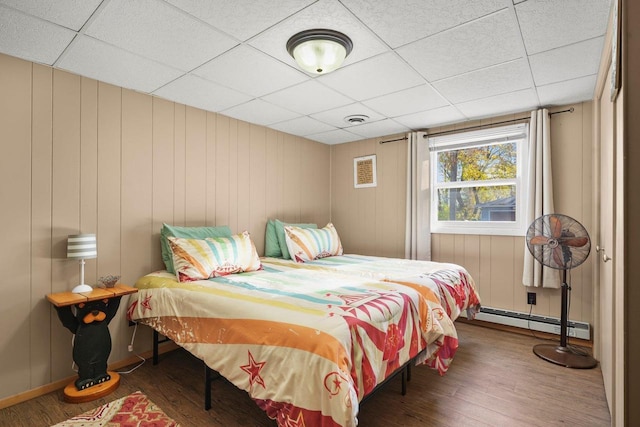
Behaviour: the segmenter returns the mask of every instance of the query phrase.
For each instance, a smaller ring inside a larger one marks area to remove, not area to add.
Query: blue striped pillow
[[[320,229],[303,228],[292,226],[285,226],[286,244],[292,259],[298,262],[303,262],[326,257],[339,255],[343,255],[343,249],[337,232],[332,223],[328,223],[324,228]]]

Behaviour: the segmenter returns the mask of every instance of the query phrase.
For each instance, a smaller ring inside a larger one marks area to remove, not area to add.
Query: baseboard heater
[[[482,307],[481,311],[474,317],[478,320],[516,327],[560,335],[560,318],[542,316],[533,314],[492,308],[490,307]],[[567,336],[587,340],[591,340],[591,332],[590,325],[584,322],[568,321]]]

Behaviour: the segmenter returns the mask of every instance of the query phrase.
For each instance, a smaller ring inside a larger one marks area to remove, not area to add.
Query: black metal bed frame
[[[407,383],[411,378],[411,367],[415,360],[426,351],[426,349],[402,365],[380,383],[360,401],[360,405],[364,404],[378,390],[388,382],[400,374],[401,376],[401,394],[406,396],[407,388]],[[205,372],[205,376],[204,385],[205,389],[204,404],[204,409],[207,410],[211,409],[211,390],[212,382],[217,379],[224,378],[221,374],[212,369],[203,361]],[[161,340],[159,332],[153,329],[153,365],[159,364],[159,344],[170,341],[170,338],[165,337]]]

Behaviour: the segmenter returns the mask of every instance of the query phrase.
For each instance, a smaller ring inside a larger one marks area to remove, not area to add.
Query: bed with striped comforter
[[[364,262],[349,262],[339,267],[313,262],[304,268],[263,258],[264,270],[181,284],[173,274],[163,271],[144,276],[135,284],[139,291],[128,308],[128,317],[132,320],[148,325],[186,349],[248,394],[279,425],[356,426],[360,400],[386,378],[411,359],[435,368],[442,374],[446,372],[457,349],[457,336],[451,317],[452,307],[445,308],[438,287],[425,286],[413,281],[393,281],[374,271],[380,266],[369,259],[370,274],[365,274]],[[460,276],[440,274],[438,280],[447,283],[455,290]]]

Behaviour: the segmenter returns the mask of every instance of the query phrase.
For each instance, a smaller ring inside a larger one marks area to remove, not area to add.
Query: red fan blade
[[[559,240],[560,244],[568,246],[577,247],[581,247],[587,244],[589,238],[585,237],[577,237],[575,238],[567,238],[561,239]]]
[[[558,266],[563,266],[565,265],[562,254],[562,249],[559,245],[553,249],[553,256],[554,260]]]
[[[562,233],[562,227],[561,220],[555,216],[551,215],[553,216],[549,216],[549,219],[551,231],[553,238],[557,239],[561,237]]]
[[[529,243],[532,245],[542,245],[547,244],[549,240],[547,237],[543,236],[535,236],[531,238]]]

